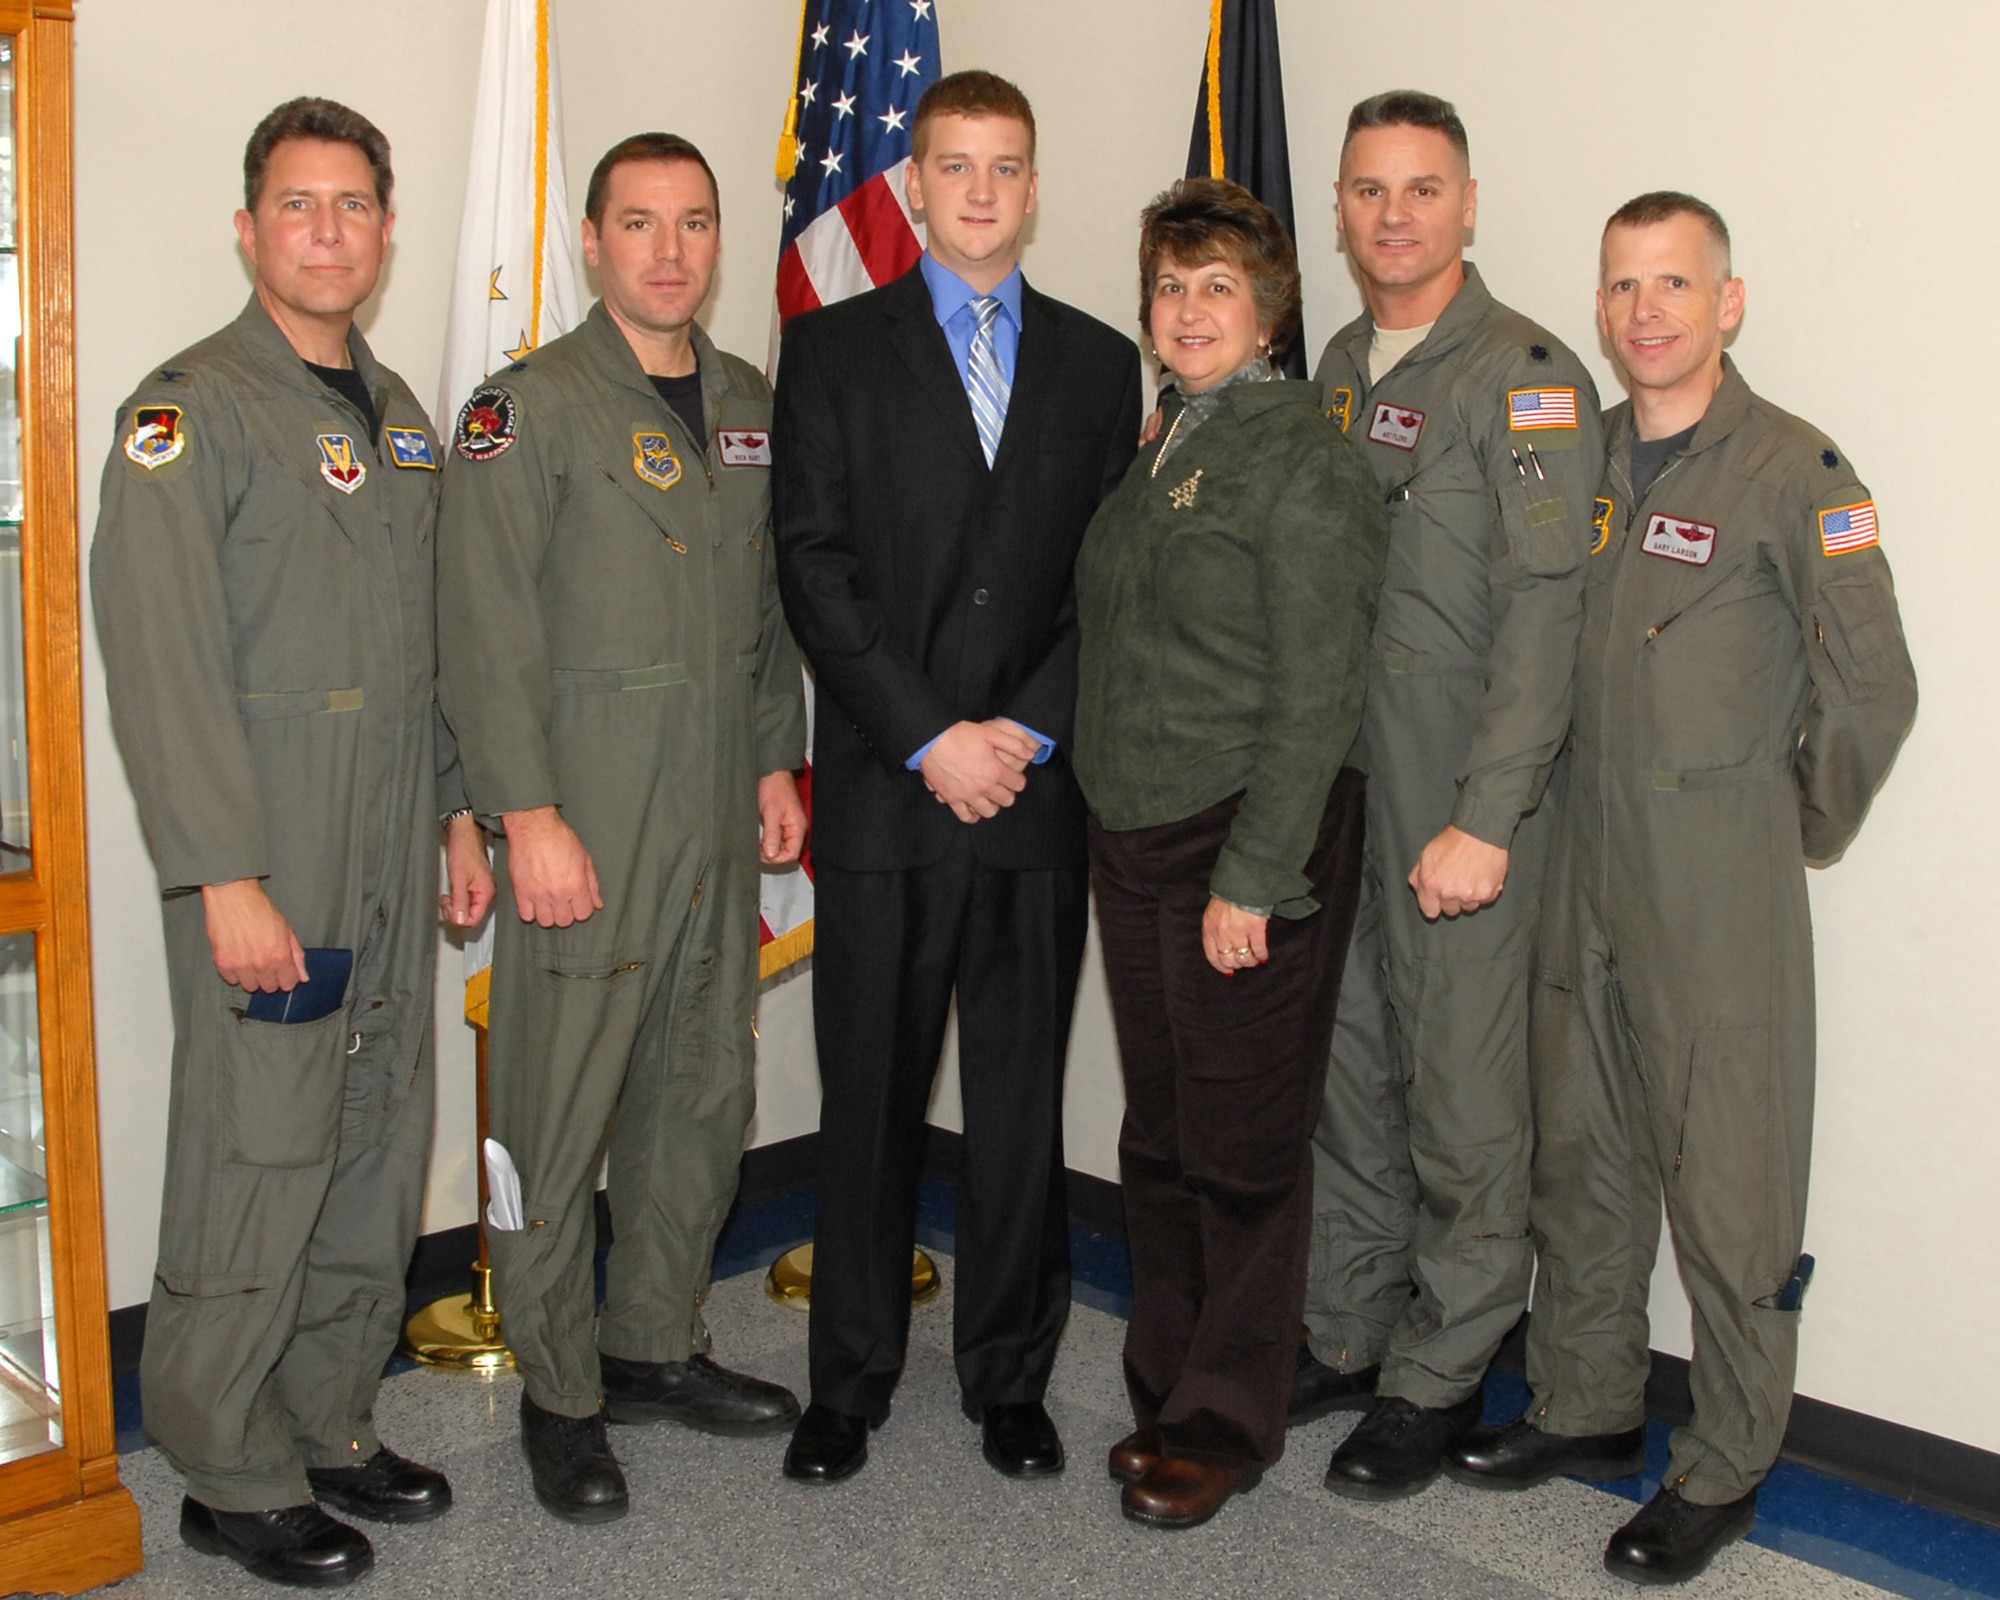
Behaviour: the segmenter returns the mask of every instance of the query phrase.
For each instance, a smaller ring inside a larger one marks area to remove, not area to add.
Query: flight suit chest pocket
[[[248,999],[241,990],[225,990],[233,997],[221,1018],[219,1048],[222,1066],[219,1109],[225,1122],[227,1155],[232,1162],[262,1167],[305,1168],[332,1160],[338,1145],[345,1091],[348,1007],[310,1023],[293,1024],[252,1021],[234,1015]]]

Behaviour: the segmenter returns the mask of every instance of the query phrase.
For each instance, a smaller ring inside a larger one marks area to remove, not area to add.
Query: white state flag
[[[573,327],[578,319],[561,131],[560,99],[549,0],[488,0],[462,224],[454,274],[435,425],[446,442],[454,436],[457,411],[483,378]],[[478,938],[464,948],[468,1019],[484,1024],[496,917],[513,909],[497,907]]]

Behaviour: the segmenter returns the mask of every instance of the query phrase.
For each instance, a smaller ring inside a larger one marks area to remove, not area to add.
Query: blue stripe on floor
[[[1751,1542],[1915,1600],[2000,1600],[2000,1531],[1861,1487],[1782,1461],[1759,1491],[1759,1519]],[[783,1252],[810,1239],[815,1215],[814,1195],[807,1190],[736,1208],[718,1240],[713,1275],[719,1279],[764,1269]],[[1130,1313],[1133,1290],[1129,1254],[1122,1243],[1098,1234],[1071,1229],[1073,1300],[1121,1319]],[[920,1187],[916,1241],[925,1249],[952,1253],[958,1192],[952,1183],[927,1179]],[[118,1450],[128,1454],[145,1448],[137,1372],[114,1377],[113,1392]],[[1649,1422],[1645,1475],[1597,1486],[1637,1503],[1656,1492],[1666,1467],[1668,1428]],[[1493,1423],[1517,1416],[1527,1407],[1528,1391],[1520,1376],[1495,1369],[1485,1382],[1486,1419]],[[399,1355],[389,1372],[407,1370],[411,1364]]]

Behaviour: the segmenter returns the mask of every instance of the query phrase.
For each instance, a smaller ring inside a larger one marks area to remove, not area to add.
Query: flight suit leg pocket
[[[229,1015],[218,1030],[224,1070],[223,1109],[227,1125],[226,1148],[229,1161],[259,1167],[307,1168],[332,1160],[338,1146],[346,1087],[348,1008],[343,1007],[326,1017],[302,1024],[267,1023]]]
[[[1741,1303],[1752,1301],[1790,1271],[1797,1248],[1786,1164],[1773,1159],[1775,1072],[1767,1025],[1704,1029],[1694,1033],[1678,1147],[1668,1178],[1675,1221]]]

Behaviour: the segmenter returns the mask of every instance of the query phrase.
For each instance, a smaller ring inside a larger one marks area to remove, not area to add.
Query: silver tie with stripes
[[[981,296],[970,301],[977,323],[969,353],[965,383],[979,437],[989,468],[993,465],[1000,442],[1010,396],[1010,386],[999,361],[994,334],[994,324],[1002,303],[996,296]]]

